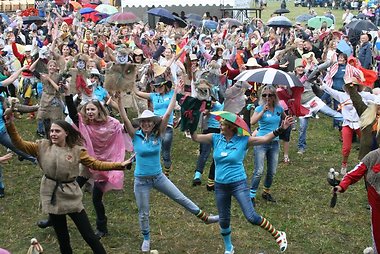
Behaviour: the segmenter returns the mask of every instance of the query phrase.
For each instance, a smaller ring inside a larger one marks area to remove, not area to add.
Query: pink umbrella
[[[125,24],[131,24],[135,23],[139,21],[139,19],[134,13],[130,12],[124,12],[122,13],[118,13],[110,17],[109,21],[110,23]]]

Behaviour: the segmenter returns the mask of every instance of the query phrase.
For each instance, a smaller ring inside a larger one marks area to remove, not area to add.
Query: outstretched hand
[[[344,189],[340,186],[338,185],[332,188],[332,194],[337,193],[341,193],[343,190]]]
[[[0,163],[5,163],[9,161],[11,158],[12,160],[13,155],[12,153],[9,153],[5,154],[6,155],[0,157]]]
[[[281,124],[281,128],[285,130],[286,129],[294,123],[294,117],[290,116],[286,116],[284,120],[283,120]]]

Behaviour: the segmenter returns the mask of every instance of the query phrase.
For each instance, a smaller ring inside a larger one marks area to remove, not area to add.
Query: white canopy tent
[[[121,5],[122,3],[122,7],[126,8],[135,7],[153,7],[151,6],[159,7],[159,6],[163,7],[170,6],[168,7],[177,6],[183,6],[181,7],[190,6],[226,6],[228,5],[232,7],[235,6],[235,0],[211,0],[207,1],[201,0],[191,0],[193,1],[185,0],[152,0],[146,1],[126,0],[122,0]]]

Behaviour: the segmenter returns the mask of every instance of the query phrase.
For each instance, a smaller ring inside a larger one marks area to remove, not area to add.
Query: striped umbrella
[[[215,115],[216,120],[220,121],[220,120],[224,119],[238,126],[238,135],[246,136],[250,136],[250,130],[246,122],[236,114],[226,111],[214,111],[216,112],[211,112],[212,115]]]
[[[299,86],[303,86],[299,79],[296,76],[277,69],[271,68],[258,68],[260,69],[248,70],[244,71],[237,76],[235,80],[239,81],[258,82],[256,83],[266,84],[279,85],[283,85],[291,87]]]

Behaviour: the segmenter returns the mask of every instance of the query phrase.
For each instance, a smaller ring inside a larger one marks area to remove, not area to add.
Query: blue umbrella
[[[147,13],[152,15],[165,18],[170,19],[174,21],[175,19],[174,15],[172,15],[172,13],[166,9],[162,8],[153,8],[149,10],[148,9]]]
[[[0,13],[0,15],[3,20],[4,21],[8,24],[10,24],[11,23],[9,17],[4,13]]]
[[[295,22],[305,22],[314,17],[313,15],[309,14],[303,14],[298,16],[297,16],[295,20],[297,21]]]
[[[202,16],[197,14],[191,13],[188,14],[184,16],[188,19],[199,21],[203,20],[202,19]]]
[[[88,13],[96,12],[94,9],[87,7],[85,8],[80,9],[79,13],[82,15],[85,14],[90,14]]]
[[[215,30],[218,27],[218,23],[214,21],[210,20],[203,20],[203,26],[206,28]]]
[[[340,40],[337,45],[337,49],[341,52],[347,55],[348,56],[352,55],[353,51],[351,47],[349,46],[345,40]]]

